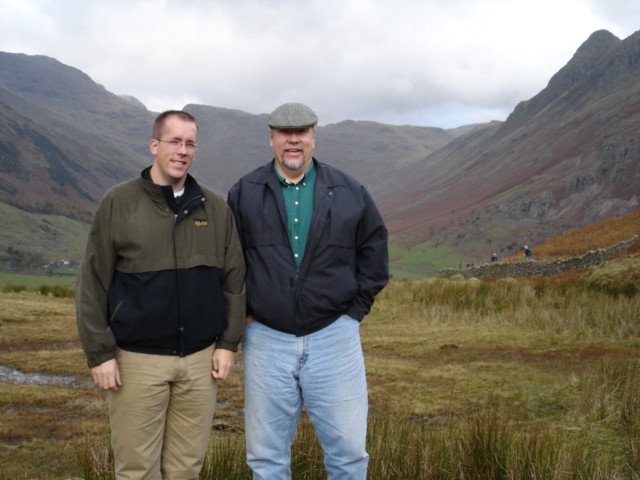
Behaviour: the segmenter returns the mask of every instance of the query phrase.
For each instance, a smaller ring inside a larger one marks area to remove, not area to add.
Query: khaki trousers
[[[109,391],[108,398],[111,433],[111,443],[115,458],[116,480],[197,480],[207,451],[215,405],[217,385],[211,374],[213,346],[185,357],[141,354],[118,350],[116,357],[120,372],[122,385],[118,391]]]

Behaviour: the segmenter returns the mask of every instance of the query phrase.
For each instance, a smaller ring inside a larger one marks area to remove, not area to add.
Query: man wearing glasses
[[[188,173],[197,152],[197,123],[194,117],[183,111],[167,111],[156,117],[149,146],[154,163],[142,172],[141,177],[116,186],[107,192],[96,211],[78,281],[76,303],[78,332],[95,384],[107,391],[112,445],[117,479],[198,478],[208,446],[217,390],[217,381],[225,379],[232,369],[245,318],[244,261],[232,213],[222,198],[201,186]]]
[[[359,334],[360,322],[369,311],[376,295],[388,281],[387,231],[373,200],[361,184],[335,168],[314,159],[316,114],[306,105],[290,103],[278,107],[269,117],[269,139],[275,159],[240,179],[229,192],[228,202],[234,213],[244,250],[247,267],[247,323],[242,346],[245,389],[245,429],[247,445],[247,459],[255,480],[290,479],[291,447],[303,407],[307,410],[322,446],[329,479],[366,480],[368,455],[365,449],[368,404],[364,363]]]

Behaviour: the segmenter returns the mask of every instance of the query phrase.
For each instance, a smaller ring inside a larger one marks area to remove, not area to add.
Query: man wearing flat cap
[[[246,260],[247,321],[242,345],[245,388],[245,420],[248,464],[252,470],[254,480],[290,479],[291,447],[303,407],[307,410],[324,451],[325,466],[329,479],[366,479],[368,459],[365,447],[368,403],[365,370],[359,332],[360,323],[370,310],[376,295],[388,282],[387,231],[380,214],[366,189],[350,176],[313,158],[317,115],[308,107],[298,103],[287,103],[275,109],[268,118],[270,144],[274,155],[273,160],[242,177],[229,191],[228,202],[235,216]]]

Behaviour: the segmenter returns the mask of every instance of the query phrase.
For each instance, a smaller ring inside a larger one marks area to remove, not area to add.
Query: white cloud
[[[318,112],[322,124],[354,119],[394,123],[450,127],[477,122],[505,119],[517,103],[538,93],[594,30],[605,29],[624,39],[640,21],[640,12],[630,0],[540,0],[531,3],[518,0],[401,0],[397,3],[380,0],[271,0],[267,2],[255,0],[108,0],[87,2],[82,0],[0,0],[2,10],[0,51],[48,55],[83,71],[112,92],[133,95],[155,111],[198,103],[265,114],[284,101],[304,101]]]

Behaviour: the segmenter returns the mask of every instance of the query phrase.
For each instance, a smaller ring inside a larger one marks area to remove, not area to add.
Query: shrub
[[[3,286],[3,293],[19,293],[27,290],[27,289],[26,285],[17,285],[8,283]]]
[[[58,298],[72,298],[76,295],[74,289],[69,288],[57,285],[50,286],[48,285],[40,285],[39,290],[40,294],[46,296],[52,296]]]

